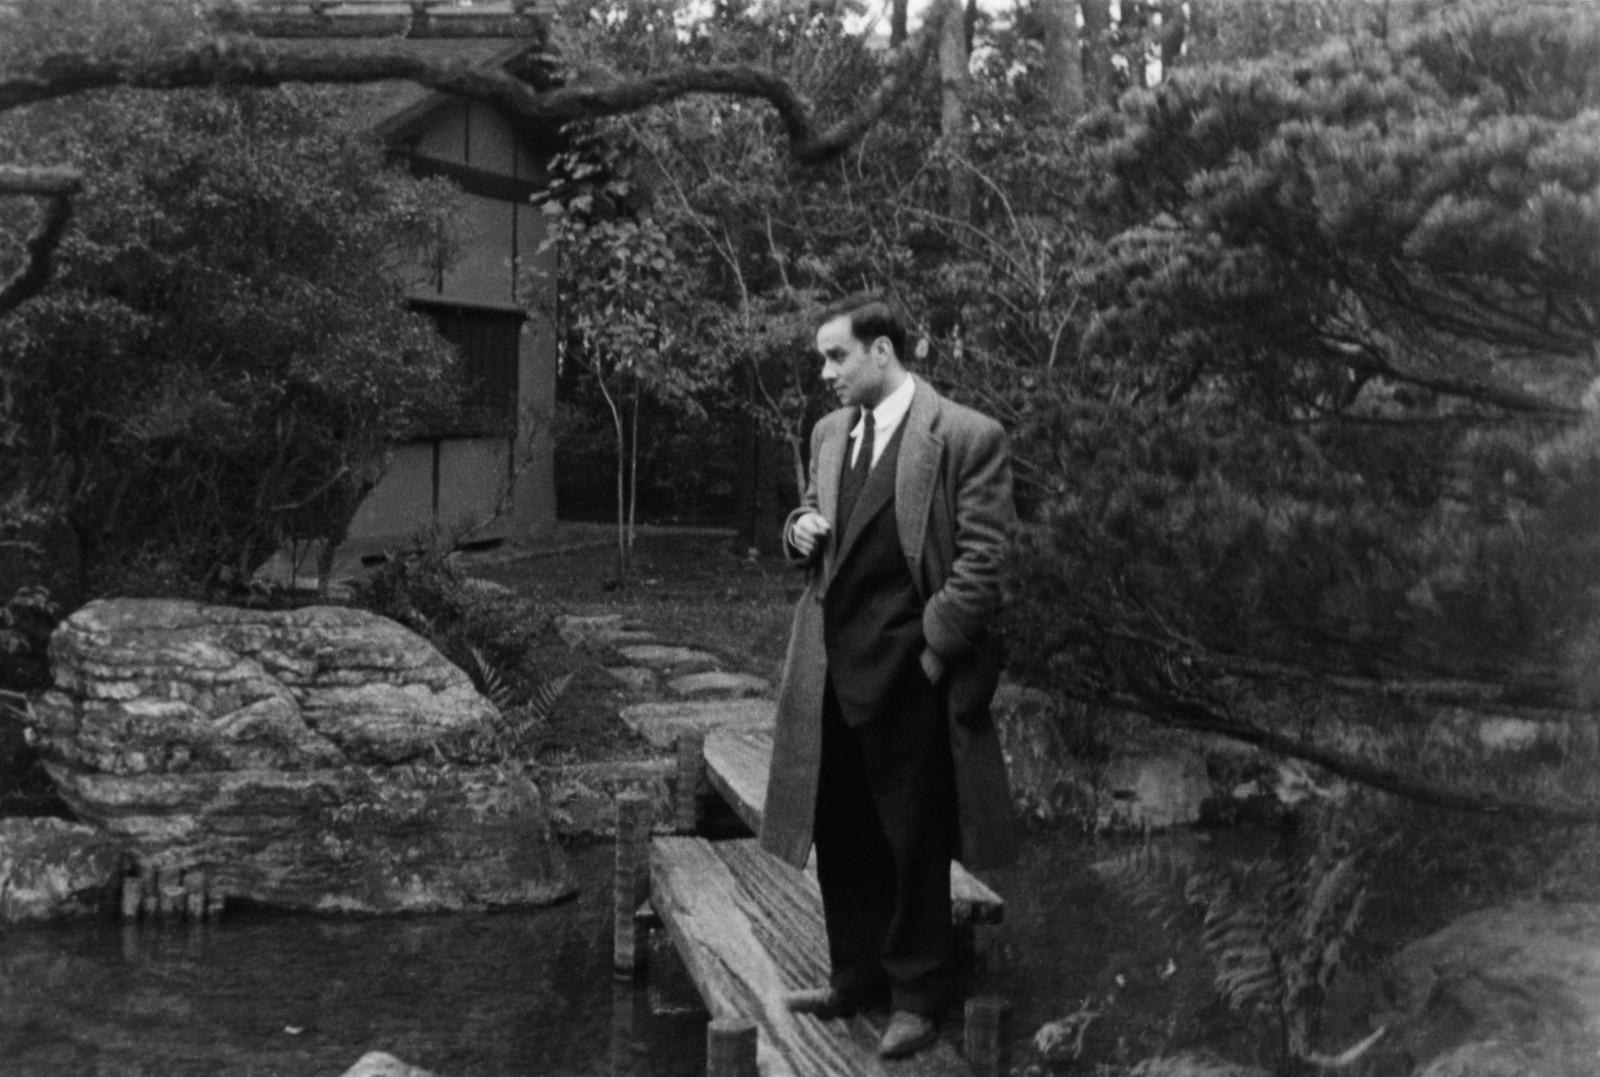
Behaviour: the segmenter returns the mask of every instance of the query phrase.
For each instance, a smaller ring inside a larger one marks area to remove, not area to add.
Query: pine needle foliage
[[[1084,314],[1066,373],[1041,379],[1015,440],[1030,512],[1014,549],[1007,631],[1014,673],[1069,698],[1301,751],[1329,766],[1329,741],[1306,745],[1306,714],[1340,712],[1369,720],[1370,742],[1334,744],[1342,774],[1458,808],[1480,803],[1572,818],[1593,802],[1562,790],[1545,798],[1540,774],[1513,774],[1515,792],[1496,786],[1512,767],[1408,753],[1405,741],[1464,711],[1587,724],[1600,626],[1600,382],[1600,137],[1600,8],[1461,2],[1402,35],[1348,37],[1303,53],[1180,71],[1078,125],[1094,164],[1076,278]],[[1586,761],[1576,738],[1557,762],[1571,770]]]

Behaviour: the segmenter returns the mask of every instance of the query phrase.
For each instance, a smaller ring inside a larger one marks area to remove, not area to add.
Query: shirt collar
[[[896,428],[908,410],[915,390],[915,377],[908,374],[899,386],[884,398],[872,411],[876,436],[880,441]],[[860,416],[851,431],[851,439],[860,438],[864,428],[864,419]]]

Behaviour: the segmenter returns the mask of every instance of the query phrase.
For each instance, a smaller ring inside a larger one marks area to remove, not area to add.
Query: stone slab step
[[[623,708],[618,715],[627,727],[658,749],[671,749],[681,734],[691,731],[706,734],[717,728],[770,729],[775,713],[775,702],[765,699],[639,703]]]
[[[825,984],[828,969],[819,891],[813,878],[762,852],[753,840],[711,842],[691,837],[669,837],[653,841],[650,860],[652,904],[713,1017],[743,1017],[755,1021],[759,1027],[758,1066],[762,1077],[968,1077],[972,1072],[953,1049],[943,1041],[904,1061],[883,1061],[876,1054],[882,1024],[867,1017],[828,1021],[789,1012],[783,1002],[788,991]]]
[[[642,645],[656,642],[657,638],[653,633],[627,621],[623,614],[596,614],[592,615],[567,615],[556,618],[557,631],[563,641],[574,648],[590,645]]]
[[[764,727],[723,726],[707,733],[704,751],[708,783],[728,804],[753,833],[759,833],[772,751],[772,731],[770,724]],[[998,894],[974,876],[959,862],[951,862],[952,919],[959,924],[993,924],[1003,921],[1004,901]]]
[[[680,673],[719,668],[720,662],[716,656],[708,652],[691,647],[651,643],[638,644],[618,647],[618,651],[629,664]]]
[[[615,667],[606,667],[606,672],[619,684],[633,691],[644,692],[654,688],[657,678],[655,671],[643,667],[633,666],[617,666]]]
[[[750,674],[718,670],[681,675],[668,682],[668,691],[679,697],[693,699],[734,699],[767,696],[771,694],[771,684],[766,679]]]

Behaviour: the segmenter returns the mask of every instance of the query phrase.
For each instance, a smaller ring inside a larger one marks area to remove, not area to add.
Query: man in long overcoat
[[[999,647],[989,630],[1000,603],[1000,560],[1014,512],[1008,448],[998,422],[944,398],[905,368],[907,330],[893,309],[877,296],[855,296],[828,306],[816,320],[822,376],[843,405],[819,421],[812,434],[808,490],[784,527],[785,551],[809,570],[809,584],[797,607],[782,681],[761,840],[764,849],[802,867],[815,843],[831,965],[829,986],[792,995],[790,1008],[834,1018],[888,1003],[892,1013],[879,1050],[888,1058],[911,1054],[934,1040],[954,953],[949,890],[950,860],[981,868],[1010,862],[1016,850],[1003,758],[988,708],[1001,670]]]

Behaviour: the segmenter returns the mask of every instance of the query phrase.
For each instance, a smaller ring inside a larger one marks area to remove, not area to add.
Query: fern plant
[[[1231,1009],[1267,1022],[1288,1065],[1312,1064],[1321,1067],[1353,1061],[1350,1051],[1336,1060],[1316,1050],[1325,1000],[1357,930],[1366,904],[1372,868],[1385,843],[1370,840],[1371,831],[1360,825],[1362,814],[1346,803],[1320,804],[1307,811],[1299,831],[1300,839],[1269,855],[1242,863],[1203,859],[1193,850],[1172,851],[1146,846],[1100,866],[1101,875],[1125,893],[1131,902],[1171,931],[1183,921],[1198,922],[1198,943],[1211,965],[1213,987]],[[1363,1051],[1377,1036],[1357,1046]]]
[[[508,762],[529,757],[536,747],[538,734],[553,716],[557,704],[573,677],[572,672],[540,681],[527,690],[519,690],[513,677],[490,659],[478,647],[467,645],[457,663],[478,690],[495,708],[497,716],[492,727],[475,738],[471,746],[476,754],[487,756],[498,762]]]
[[[499,667],[487,658],[481,648],[468,644],[462,650],[462,654],[456,663],[468,676],[479,693],[502,712],[514,705],[516,693],[508,675]]]
[[[554,714],[556,705],[574,675],[570,672],[542,682],[512,707],[501,707],[498,728],[504,756],[512,758],[524,758],[531,755],[537,743],[537,736]]]

